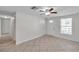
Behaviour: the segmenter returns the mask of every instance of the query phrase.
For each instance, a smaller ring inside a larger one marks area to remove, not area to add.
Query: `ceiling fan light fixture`
[[[50,12],[46,12],[45,15],[50,15],[51,13]]]

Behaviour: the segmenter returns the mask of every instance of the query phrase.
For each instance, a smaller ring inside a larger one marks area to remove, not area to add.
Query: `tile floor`
[[[44,36],[31,40],[18,45],[14,45],[9,47],[7,46],[9,48],[5,49],[7,48],[1,50],[1,52],[78,52],[79,50],[79,42],[75,42],[70,40],[59,38],[52,36],[48,35],[44,35]]]

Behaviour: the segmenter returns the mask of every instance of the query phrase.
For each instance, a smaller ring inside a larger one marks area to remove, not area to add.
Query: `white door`
[[[10,23],[10,19],[2,18],[1,19],[1,34],[4,35],[10,35],[11,28]]]

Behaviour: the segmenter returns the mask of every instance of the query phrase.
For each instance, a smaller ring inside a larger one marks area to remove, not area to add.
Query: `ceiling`
[[[38,16],[46,18],[46,17],[50,17],[63,16],[72,14],[79,13],[79,6],[37,6],[38,8],[51,7],[52,7],[59,13],[55,14],[50,15],[52,16],[40,15],[41,14],[37,11],[35,11],[30,8],[33,6],[0,6],[0,14],[13,15],[11,16],[15,15],[15,12],[23,12],[27,14]]]

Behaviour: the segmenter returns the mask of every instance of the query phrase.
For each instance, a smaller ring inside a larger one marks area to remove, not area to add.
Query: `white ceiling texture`
[[[40,15],[40,12],[35,10],[32,10],[31,7],[33,6],[0,6],[0,14],[11,15],[12,17],[15,13],[16,12],[23,12],[30,15],[34,15],[46,18],[47,17],[52,17],[63,16],[72,14],[79,13],[79,6],[36,6],[39,8],[50,7],[54,8],[57,12],[57,14],[53,14],[49,16],[44,15]]]

